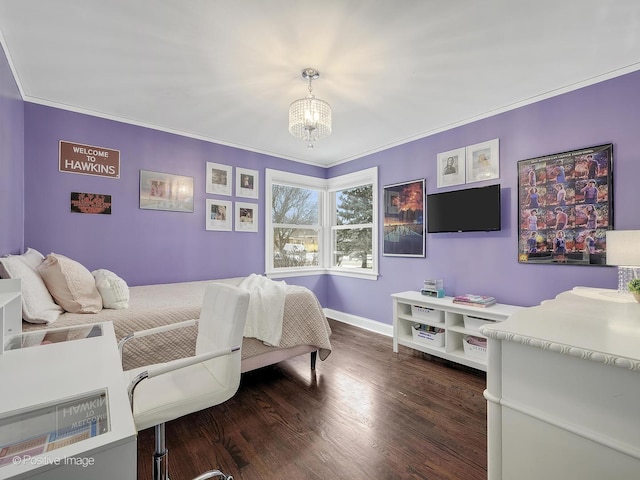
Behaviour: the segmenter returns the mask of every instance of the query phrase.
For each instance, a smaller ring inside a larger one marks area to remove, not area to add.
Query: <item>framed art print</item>
[[[489,141],[480,143],[466,147],[466,183],[471,183],[499,178],[499,139],[495,139]]]
[[[519,232],[518,261],[522,263],[586,265],[606,265],[606,231],[613,228],[612,144],[597,146],[518,161],[518,214]]]
[[[258,171],[236,167],[236,196],[242,197],[258,199]]]
[[[235,202],[235,230],[245,232],[258,232],[258,204],[239,202]]]
[[[140,188],[139,207],[142,209],[175,211],[182,212],[194,212],[194,202],[193,177],[183,176],[151,171],[140,170]]]
[[[425,257],[425,224],[424,217],[425,195],[425,179],[421,179],[383,187],[384,195],[384,229],[383,256]]]
[[[437,186],[438,188],[457,185],[465,183],[465,172],[466,168],[465,155],[465,147],[450,151],[437,154]]]
[[[217,231],[232,231],[232,202],[212,199],[207,199],[205,211],[206,230]]]
[[[232,192],[232,167],[230,166],[211,162],[207,162],[206,167],[206,193],[231,196]]]

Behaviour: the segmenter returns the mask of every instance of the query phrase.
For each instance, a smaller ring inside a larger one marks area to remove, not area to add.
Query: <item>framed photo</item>
[[[518,261],[522,263],[585,265],[606,265],[606,231],[613,228],[612,144],[598,146],[518,161],[518,218],[519,230]]]
[[[495,179],[499,178],[499,139],[495,139],[489,141],[469,146],[466,147],[466,183],[470,183],[487,180]]]
[[[207,162],[205,179],[206,177],[206,193],[231,196],[232,192],[232,168],[231,166],[219,164],[211,162]]]
[[[183,176],[144,170],[140,170],[140,201],[139,205],[141,209],[162,210],[184,212],[194,212],[194,196],[193,177]]]
[[[424,216],[425,194],[425,178],[413,181],[391,185],[383,186],[384,196],[384,231],[383,256],[425,257],[425,222]]]
[[[258,188],[259,184],[258,179],[258,171],[241,168],[236,167],[236,196],[258,199],[259,195]]]
[[[437,154],[437,188],[456,185],[465,184],[465,171],[466,167],[465,158],[465,147],[450,151]]]
[[[235,202],[235,230],[245,232],[258,232],[258,204],[239,202]]]
[[[205,211],[206,219],[206,230],[219,231],[232,231],[232,202],[212,199],[207,199]]]

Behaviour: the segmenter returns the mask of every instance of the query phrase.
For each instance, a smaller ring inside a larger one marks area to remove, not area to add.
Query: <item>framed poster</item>
[[[232,202],[212,199],[206,199],[205,220],[206,230],[217,231],[232,231]]]
[[[211,162],[207,162],[206,169],[206,193],[231,196],[232,192],[232,167],[230,166]]]
[[[235,230],[245,232],[258,232],[258,204],[239,202],[235,202]]]
[[[193,177],[183,176],[151,171],[140,170],[140,194],[139,205],[140,209],[161,210],[184,212],[194,212],[194,202]]]
[[[391,185],[383,187],[384,195],[384,229],[383,256],[425,257],[425,222],[424,216],[425,194],[425,178],[413,181]]]
[[[486,142],[480,143],[466,147],[466,183],[471,183],[499,178],[499,139],[495,139]]]
[[[236,196],[258,199],[258,171],[241,168],[236,167]]]
[[[518,216],[519,232],[518,261],[523,263],[567,264],[576,265],[606,265],[606,231],[613,228],[612,144],[602,145],[525,160],[518,161]]]
[[[71,192],[70,202],[71,212],[74,212],[88,214],[105,214],[110,215],[112,212],[112,199],[111,195],[105,194],[86,193],[78,192]]]
[[[466,168],[465,155],[466,154],[465,147],[450,151],[437,154],[437,186],[438,188],[457,185],[465,183],[465,172]]]

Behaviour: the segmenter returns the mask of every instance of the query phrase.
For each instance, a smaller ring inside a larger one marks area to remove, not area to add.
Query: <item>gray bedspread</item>
[[[96,314],[80,314],[64,313],[49,328],[74,326],[111,320],[118,340],[132,332],[198,318],[206,285],[212,281],[187,282],[130,287],[129,309],[117,310],[105,309]],[[254,338],[244,338],[242,353],[243,359],[282,349],[304,345],[311,345],[318,348],[320,359],[325,360],[331,351],[330,336],[331,330],[316,296],[309,289],[299,286],[287,285],[284,310],[282,339],[279,347],[271,347]],[[125,370],[155,363],[160,363],[194,354],[197,327],[187,327],[162,334],[131,340],[125,348],[123,366]],[[39,330],[48,327],[23,322],[23,332]],[[238,285],[243,278],[234,278],[214,281]]]

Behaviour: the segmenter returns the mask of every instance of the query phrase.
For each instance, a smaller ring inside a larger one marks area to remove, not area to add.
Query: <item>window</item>
[[[377,202],[377,168],[363,171],[331,179],[328,186],[330,192],[332,217],[330,230],[332,253],[329,265],[333,272],[338,274],[377,275],[377,214],[375,206]]]
[[[266,211],[272,214],[266,216],[266,273],[281,276],[327,272],[335,274],[373,278],[377,277],[377,184],[377,168],[367,170],[327,180],[266,169]]]
[[[280,273],[300,271],[317,270],[323,267],[322,211],[325,195],[325,180],[266,169],[266,211],[272,213],[266,216],[266,270],[268,274],[276,271]]]

